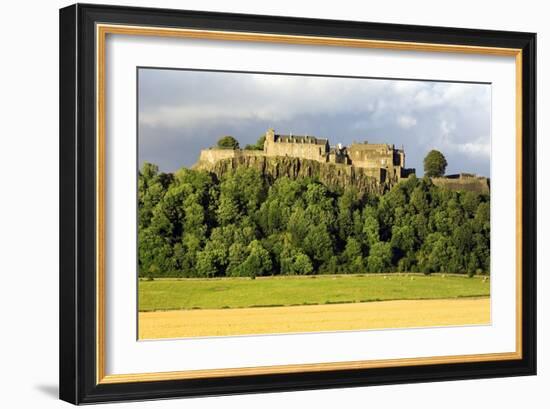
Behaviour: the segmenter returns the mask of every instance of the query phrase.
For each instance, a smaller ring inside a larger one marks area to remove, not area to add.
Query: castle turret
[[[266,140],[273,142],[275,141],[275,130],[273,128],[269,128],[266,132],[265,136],[266,138]]]

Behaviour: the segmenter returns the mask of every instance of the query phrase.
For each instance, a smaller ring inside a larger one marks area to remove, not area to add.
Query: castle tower
[[[403,169],[405,166],[405,154],[404,147],[402,147],[400,151],[400,165]]]
[[[275,142],[275,132],[273,128],[269,128],[265,134],[264,148],[263,149],[266,154],[271,151]]]

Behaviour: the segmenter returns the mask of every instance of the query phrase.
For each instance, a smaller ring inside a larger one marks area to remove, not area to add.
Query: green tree
[[[377,242],[371,246],[367,262],[369,272],[376,272],[374,273],[386,272],[390,270],[391,266],[392,253],[390,244],[385,242]]]
[[[430,233],[427,237],[419,253],[418,257],[419,266],[420,270],[426,274],[429,274],[435,272],[458,272],[456,271],[449,271],[450,262],[456,250],[453,246],[449,238],[439,233]]]
[[[345,189],[342,195],[338,199],[337,203],[338,209],[338,214],[337,218],[339,239],[344,242],[347,238],[356,234],[354,227],[355,227],[354,213],[361,205],[358,192],[355,188]]]
[[[219,205],[217,211],[218,221],[220,225],[227,225],[233,223],[238,220],[241,214],[238,205],[235,200],[231,197],[227,195],[222,195],[220,199]]]
[[[364,221],[363,232],[365,236],[365,239],[368,245],[371,246],[380,241],[380,235],[379,231],[380,227],[376,211],[376,209],[372,207],[366,207],[364,210]]]
[[[139,269],[139,275],[143,277],[149,277],[170,276],[174,271],[174,267],[172,255],[172,248],[166,239],[165,239],[159,232],[147,227],[144,231],[140,232],[138,245],[139,259],[138,265]]]
[[[138,225],[140,230],[148,227],[152,217],[154,208],[160,201],[166,192],[170,179],[166,174],[159,173],[158,166],[147,162],[145,162],[138,173]]]
[[[230,136],[223,136],[217,141],[217,145],[219,148],[232,149],[239,149],[239,143],[234,137]]]
[[[489,232],[490,230],[490,203],[484,202],[479,204],[476,210],[474,218],[475,223],[474,224],[478,231],[482,231]]]
[[[326,225],[322,223],[310,225],[304,241],[303,239],[303,248],[305,253],[319,266],[324,263],[328,262],[333,253],[333,248],[332,237]]]
[[[431,207],[429,197],[429,189],[424,185],[419,185],[412,191],[409,204],[413,207],[417,214],[428,214]]]
[[[352,237],[349,237],[346,244],[345,248],[342,254],[342,267],[343,272],[348,273],[363,273],[365,268],[364,264],[363,253],[359,241]]]
[[[198,276],[207,278],[224,275],[227,256],[227,252],[214,241],[209,241],[203,250],[198,252],[197,255],[196,271]]]
[[[232,208],[229,219],[237,219],[245,215],[254,216],[256,211],[264,201],[267,193],[266,190],[265,182],[258,170],[244,167],[238,167],[235,172],[229,174],[222,178],[220,185],[220,207],[224,201],[226,205]]]
[[[195,272],[197,259],[197,254],[202,248],[202,240],[192,233],[184,233],[182,240],[174,245],[174,257],[177,270],[179,272],[178,276],[192,277],[197,273]]]
[[[409,225],[402,226],[394,226],[390,243],[395,255],[395,259],[398,260],[404,256],[414,251],[417,241],[414,231],[413,227]]]
[[[303,209],[303,204],[302,195],[305,188],[305,181],[297,180],[293,180],[287,177],[276,178],[274,183],[269,188],[266,199],[262,203],[257,216],[257,220],[265,235],[269,236],[275,233],[287,231],[290,218],[296,208]]]
[[[229,247],[229,263],[227,269],[227,275],[237,277],[246,275],[244,271],[242,266],[249,254],[248,248],[243,244],[238,242],[233,244]]]
[[[263,150],[264,148],[265,138],[265,134],[261,136],[260,136],[255,144],[247,144],[245,147],[246,150]]]
[[[439,177],[444,176],[447,165],[446,159],[443,154],[439,151],[435,150],[431,150],[424,159],[424,172],[425,176],[432,177]]]
[[[263,247],[259,241],[255,240],[248,245],[248,256],[240,267],[241,275],[250,277],[254,277],[264,275],[271,273],[272,263],[268,251]]]
[[[314,270],[310,260],[308,256],[302,253],[297,253],[294,258],[293,261],[292,269],[295,274],[304,275],[310,274]]]
[[[285,254],[281,259],[281,273],[285,274],[294,275],[307,275],[313,272],[314,270],[313,266],[309,257],[298,249],[293,249],[288,252],[285,252]]]

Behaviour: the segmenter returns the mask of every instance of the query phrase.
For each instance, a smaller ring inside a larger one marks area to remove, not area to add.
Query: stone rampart
[[[436,186],[456,191],[469,191],[481,194],[488,194],[490,191],[490,182],[488,178],[482,177],[465,177],[453,178],[444,177],[440,178],[432,178],[432,181]]]
[[[239,158],[244,157],[257,156],[261,157],[265,155],[264,151],[258,150],[246,150],[234,149],[212,148],[207,149],[203,149],[200,154],[199,158],[199,162],[194,167],[200,167],[201,165],[208,166],[206,167],[215,165],[219,161],[229,159]]]

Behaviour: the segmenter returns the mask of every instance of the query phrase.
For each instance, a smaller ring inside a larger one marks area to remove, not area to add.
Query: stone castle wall
[[[407,176],[411,173],[415,172],[404,168],[404,152],[386,144],[359,144],[353,143],[347,150],[352,166],[364,168],[384,168],[388,178],[398,180]]]
[[[266,156],[265,152],[260,150],[245,150],[235,149],[210,148],[208,149],[203,149],[200,154],[199,159],[200,164],[213,166],[219,161],[227,159],[231,159],[236,158],[254,156]]]
[[[434,185],[451,190],[458,191],[469,191],[481,194],[490,194],[490,182],[488,178],[477,176],[479,177],[458,177],[460,178],[449,177],[433,178],[431,179]]]
[[[273,156],[291,157],[295,157],[322,162],[327,162],[327,156],[324,146],[311,143],[299,143],[277,142],[271,141],[266,139],[264,150],[266,156],[275,157]]]
[[[265,155],[271,157],[293,157],[322,162],[327,162],[329,150],[328,142],[324,143],[313,137],[300,137],[294,138],[290,136],[283,137],[276,135],[273,129],[269,129],[265,134],[264,151]]]

